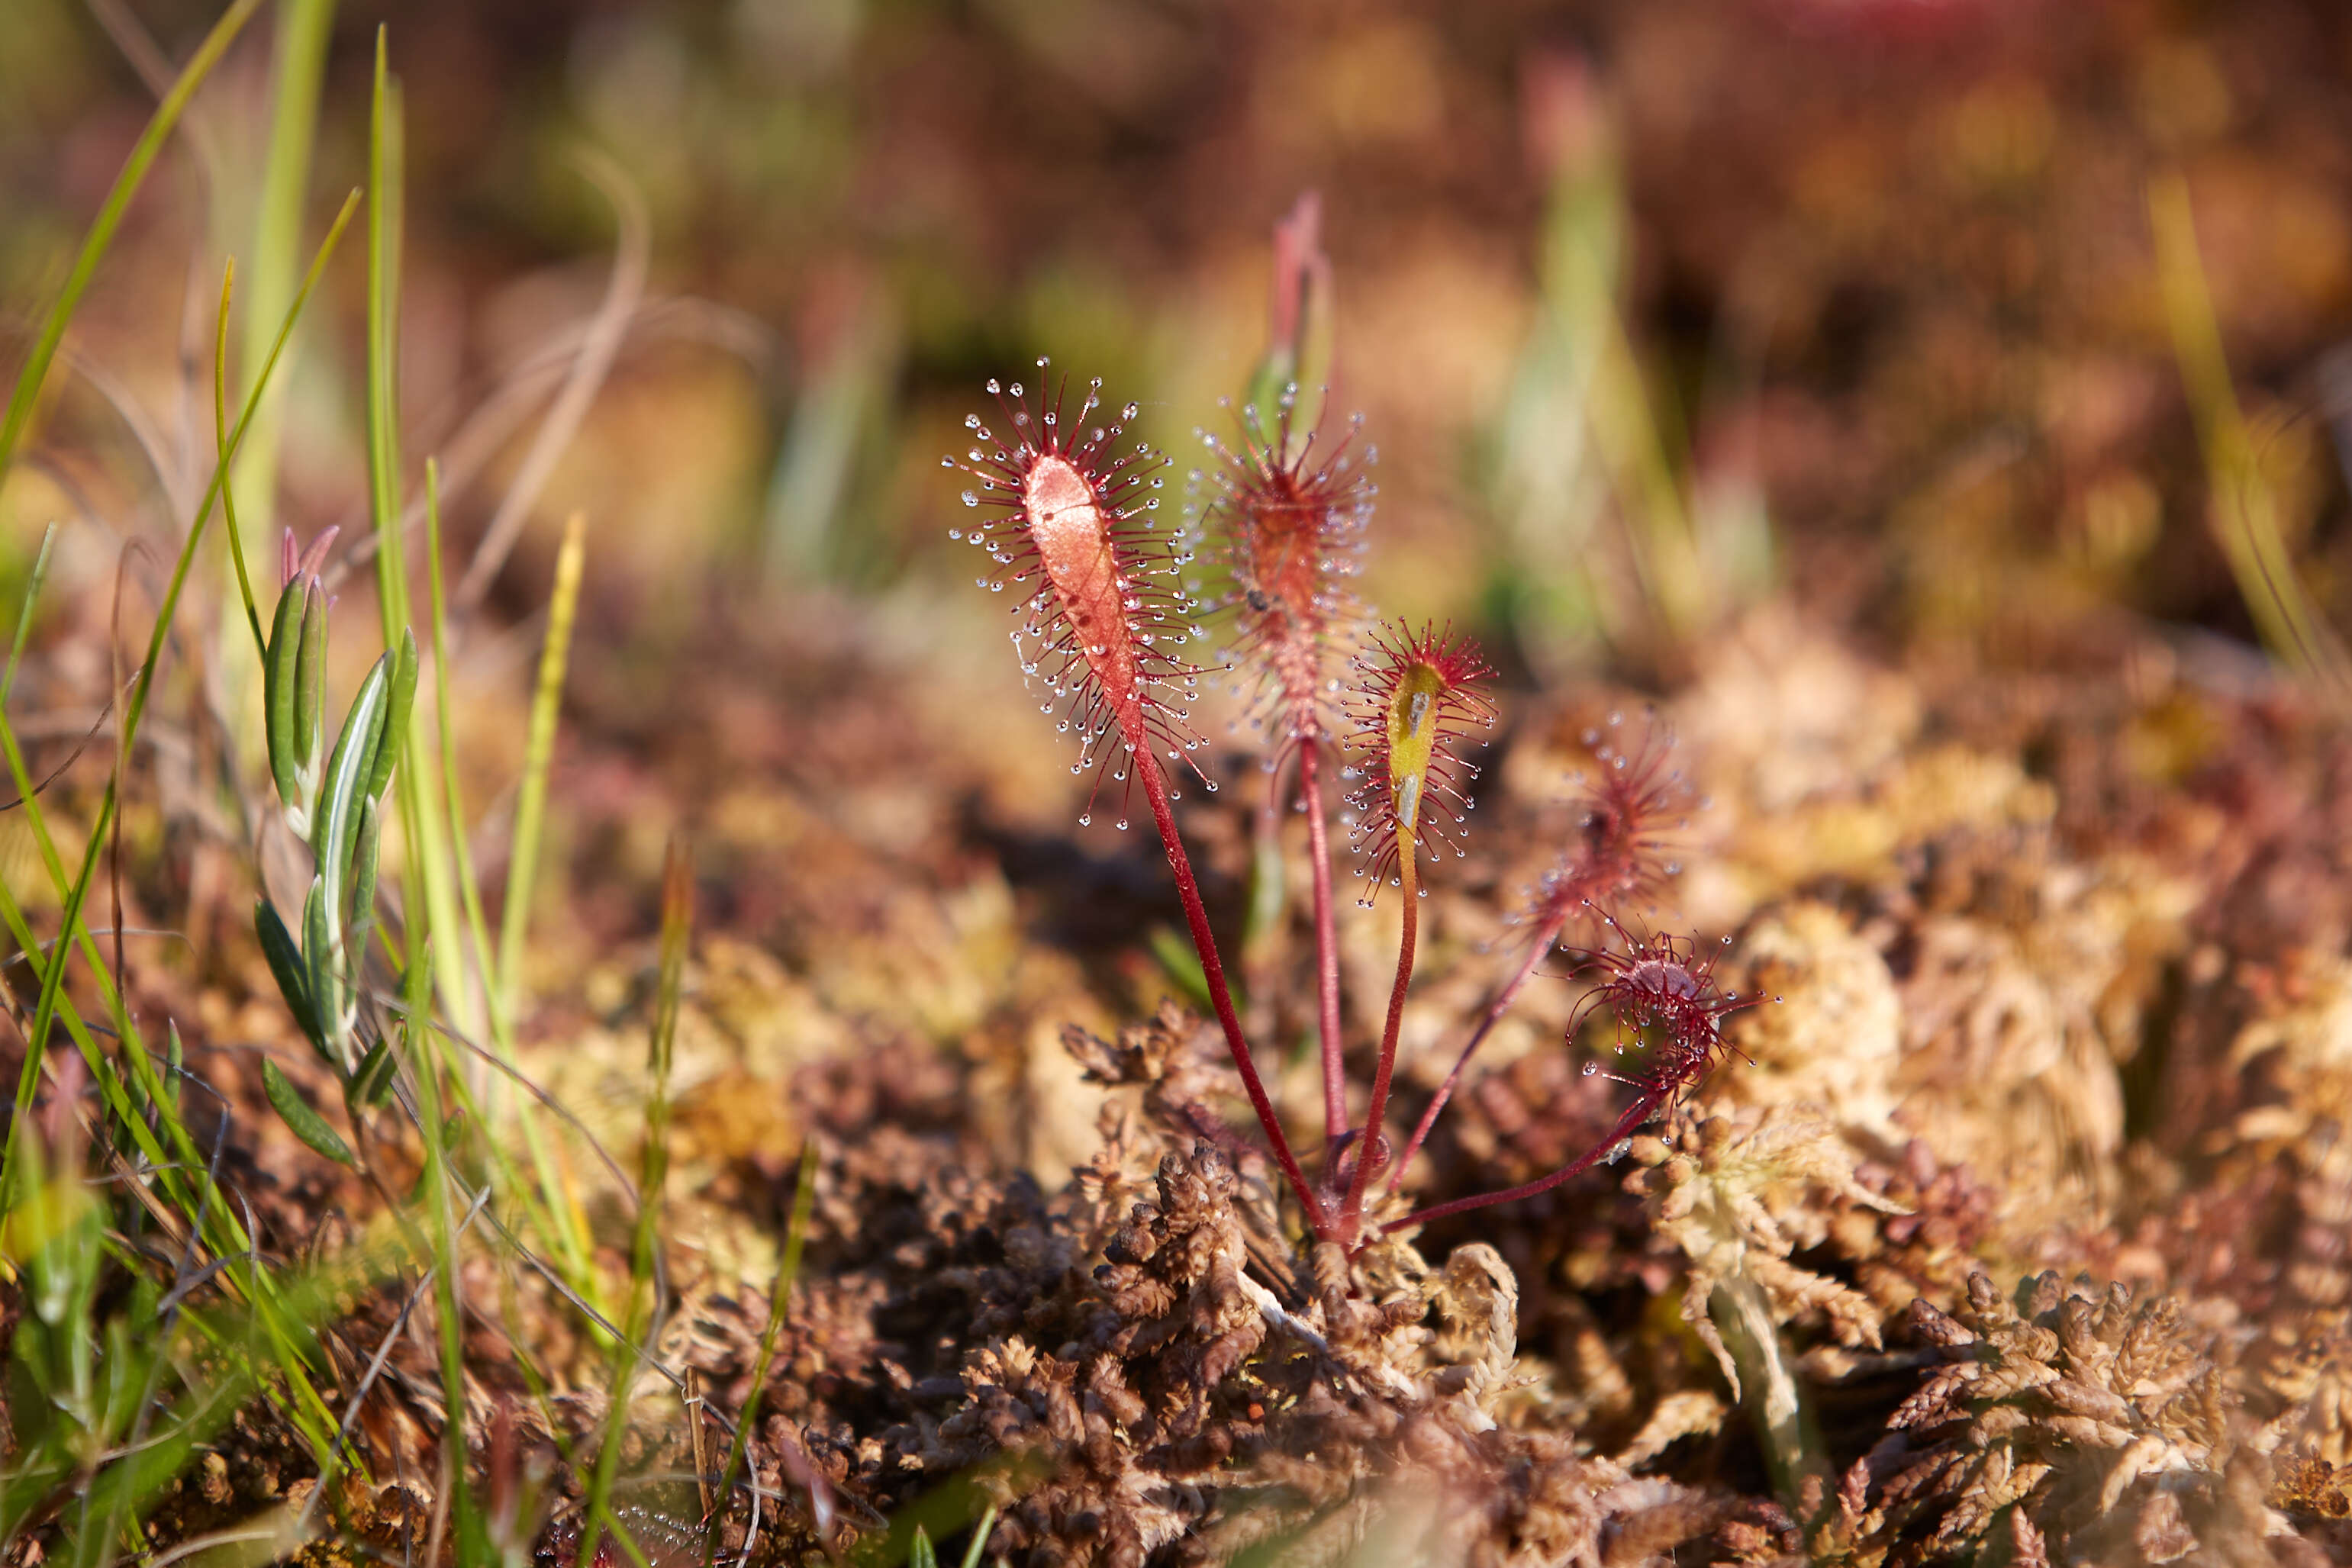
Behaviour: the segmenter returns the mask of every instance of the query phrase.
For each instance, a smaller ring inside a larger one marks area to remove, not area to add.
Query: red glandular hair
[[[1351,842],[1370,882],[1364,902],[1398,875],[1404,856],[1423,848],[1433,853],[1451,844],[1457,857],[1465,852],[1453,841],[1472,805],[1466,788],[1479,770],[1458,756],[1459,741],[1474,728],[1492,728],[1497,713],[1484,688],[1495,676],[1473,642],[1425,623],[1417,632],[1400,623],[1379,630],[1355,663],[1355,693],[1349,710],[1357,726],[1351,745],[1365,755],[1356,770],[1360,780],[1349,794]]]
[[[1359,571],[1376,489],[1367,472],[1377,452],[1356,443],[1361,420],[1352,418],[1332,449],[1318,455],[1312,432],[1293,446],[1294,387],[1283,393],[1270,431],[1254,406],[1242,410],[1237,449],[1212,433],[1197,432],[1219,465],[1208,475],[1192,476],[1213,487],[1202,518],[1207,545],[1231,579],[1230,593],[1216,608],[1233,618],[1232,658],[1236,667],[1258,679],[1257,720],[1271,727],[1276,757],[1304,739],[1328,737],[1338,712],[1336,674],[1355,651],[1365,609],[1347,584]]]
[[[1155,520],[1165,459],[1139,443],[1120,455],[1112,451],[1138,408],[1129,402],[1116,423],[1088,424],[1100,404],[1100,380],[1091,381],[1076,412],[1066,409],[1066,378],[1032,402],[1021,383],[986,383],[999,403],[1006,433],[1000,434],[975,414],[965,421],[977,443],[961,460],[943,459],[979,481],[961,499],[983,515],[974,526],[950,531],[986,552],[992,567],[976,580],[995,591],[1017,591],[1021,622],[1012,634],[1024,674],[1043,681],[1062,712],[1060,729],[1078,731],[1082,753],[1072,772],[1108,768],[1115,779],[1131,781],[1132,754],[1141,752],[1148,767],[1182,758],[1202,744],[1186,718],[1201,671],[1175,651],[1194,634],[1177,577],[1189,559]]]
[[[1631,1075],[1612,1074],[1657,1098],[1668,1097],[1701,1080],[1723,1047],[1722,1020],[1727,1015],[1758,1004],[1761,996],[1720,992],[1712,980],[1717,952],[1701,955],[1696,939],[1661,935],[1633,936],[1604,914],[1601,921],[1627,943],[1622,950],[1601,949],[1585,951],[1581,969],[1600,971],[1601,977],[1571,1015],[1566,1036],[1571,1041],[1591,1009],[1605,1005],[1615,1014],[1618,1052],[1624,1052],[1629,1033],[1648,1033],[1648,1049]],[[1588,1074],[1599,1071],[1597,1062],[1587,1064]]]
[[[1607,734],[1596,727],[1583,735],[1599,766],[1598,777],[1587,786],[1579,838],[1538,885],[1531,918],[1538,925],[1559,925],[1585,910],[1647,904],[1678,868],[1671,860],[1675,835],[1685,826],[1694,794],[1683,774],[1668,766],[1675,741],[1670,730],[1653,719],[1636,751],[1621,749],[1615,733],[1622,723],[1622,715],[1612,713]]]

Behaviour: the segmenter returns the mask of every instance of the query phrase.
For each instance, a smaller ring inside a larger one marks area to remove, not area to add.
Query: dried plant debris
[[[1082,1062],[1116,1090],[1102,1116],[1100,1149],[1059,1194],[927,1158],[911,1140],[881,1139],[833,1155],[818,1177],[819,1232],[767,1392],[773,1416],[752,1450],[763,1483],[796,1495],[784,1457],[796,1447],[838,1497],[838,1517],[853,1537],[935,1486],[968,1479],[1002,1505],[989,1551],[1024,1563],[1190,1563],[1256,1549],[1282,1561],[1643,1563],[1702,1547],[1740,1505],[1719,1487],[1632,1471],[1674,1437],[1661,1427],[1624,1461],[1600,1457],[1558,1419],[1550,1360],[1519,1354],[1519,1281],[1493,1247],[1462,1245],[1437,1269],[1402,1242],[1293,1251],[1272,1183],[1199,1130],[1201,1093],[1223,1081],[1185,1065],[1214,1062],[1217,1037],[1172,1010],[1110,1042],[1074,1036]],[[702,1370],[714,1404],[740,1398],[760,1325],[731,1301],[705,1295],[689,1307],[697,1327],[684,1353]],[[761,1554],[793,1555],[818,1543],[806,1508],[771,1521]],[[1682,1412],[1692,1430],[1710,1425],[1720,1404]]]
[[[1633,1156],[1653,1166],[1628,1184],[1647,1197],[1659,1233],[1679,1246],[1689,1261],[1682,1313],[1715,1354],[1736,1397],[1740,1394],[1740,1377],[1711,1312],[1710,1299],[1719,1292],[1743,1302],[1752,1296],[1770,1312],[1764,1327],[1801,1319],[1824,1321],[1840,1344],[1879,1348],[1885,1314],[1875,1301],[1849,1285],[1791,1261],[1794,1253],[1826,1242],[1832,1209],[1817,1200],[1823,1194],[1879,1213],[1900,1213],[1901,1206],[1855,1181],[1853,1156],[1826,1121],[1774,1107],[1702,1118],[1687,1112],[1678,1120],[1674,1151],[1654,1139],[1638,1140]]]
[[[2292,1526],[2266,1500],[2272,1473],[2228,1375],[2229,1345],[2172,1298],[2137,1299],[2120,1284],[2101,1291],[2084,1279],[2068,1287],[2053,1270],[2024,1281],[2011,1299],[1981,1274],[1971,1281],[1967,1302],[1951,1316],[1922,1302],[1912,1310],[1911,1328],[1937,1349],[1939,1364],[1890,1419],[1887,1437],[1847,1472],[1820,1537],[1855,1561],[1927,1562],[1993,1551],[2047,1551],[2047,1561],[2268,1563]]]

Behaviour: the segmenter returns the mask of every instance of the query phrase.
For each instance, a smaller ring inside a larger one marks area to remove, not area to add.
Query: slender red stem
[[[1381,1227],[1384,1234],[1474,1209],[1538,1195],[1570,1180],[1599,1163],[1655,1113],[1670,1094],[1670,1090],[1645,1091],[1629,1105],[1605,1136],[1571,1163],[1545,1176],[1509,1189],[1468,1197],[1423,1209]]]
[[[1360,1222],[1366,1191],[1375,1161],[1399,1039],[1402,1012],[1414,966],[1417,946],[1419,892],[1416,856],[1409,843],[1398,869],[1403,901],[1398,964],[1382,1033],[1372,1087],[1342,1214],[1342,1228],[1351,1238]]]
[[[1214,1008],[1234,1063],[1257,1117],[1286,1176],[1305,1208],[1311,1228],[1320,1238],[1328,1226],[1324,1207],[1308,1182],[1287,1142],[1273,1105],[1255,1068],[1234,1009],[1218,950],[1173,816],[1165,779],[1149,749],[1150,737],[1138,722],[1129,737],[1137,743],[1132,766],[1140,778],[1168,860]]]
[[[1401,1186],[1408,1166],[1423,1145],[1473,1055],[1531,977],[1558,937],[1566,919],[1565,915],[1542,926],[1519,968],[1493,997],[1456,1061],[1420,1119],[1412,1136],[1392,1166],[1388,1189],[1392,1195]]]
[[[1327,828],[1319,777],[1319,750],[1317,738],[1310,733],[1302,739],[1299,749],[1301,795],[1306,807],[1312,872],[1319,1031],[1325,1098],[1327,1148],[1346,1131],[1348,1124],[1340,1018],[1339,977]]]

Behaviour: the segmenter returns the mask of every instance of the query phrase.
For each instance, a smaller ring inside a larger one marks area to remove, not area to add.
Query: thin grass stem
[[[262,0],[235,0],[202,41],[158,105],[108,193],[22,369],[0,424],[0,475],[5,475],[34,414],[41,386],[72,319],[147,172],[196,92],[260,5]]]
[[[518,1016],[521,1001],[521,972],[544,820],[548,781],[572,637],[576,618],[584,555],[584,515],[574,511],[567,520],[559,555],[530,719],[500,925],[495,989],[509,1019]]]

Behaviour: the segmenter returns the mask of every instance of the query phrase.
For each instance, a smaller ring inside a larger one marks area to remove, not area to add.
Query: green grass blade
[[[468,1032],[479,1037],[486,1029],[494,1048],[511,1065],[512,1056],[509,1022],[498,1003],[478,881],[472,863],[458,770],[448,676],[450,660],[445,571],[441,548],[438,464],[428,459],[425,467],[425,514],[428,591],[434,664],[436,724],[457,882],[471,943],[479,961],[486,1003],[478,1017],[470,1008],[457,1013]]]
[[[2210,491],[2211,528],[2264,644],[2304,683],[2339,707],[2352,706],[2352,657],[2306,592],[2282,533],[2277,494],[2265,476],[2236,396],[2199,252],[2187,183],[2176,173],[2150,183],[2147,197],[2155,238],[2158,281],[2170,333],[2200,438]]]
[[[335,8],[333,0],[279,0],[271,66],[271,120],[255,222],[242,346],[244,366],[255,366],[268,345],[268,329],[284,310],[295,280],[304,202],[310,180],[325,59]],[[264,392],[254,427],[233,471],[234,484],[247,497],[256,546],[265,560],[275,516],[275,493],[285,393],[276,389]],[[240,547],[235,556],[241,583],[248,567]]]
[[[59,526],[53,522],[47,527],[29,577],[5,670],[0,673],[0,706],[4,706],[12,691],[23,652],[27,642],[35,611],[48,569]]]
[[[487,1030],[492,1054],[511,1071],[516,1064],[510,1021],[499,1002],[487,925],[467,832],[448,677],[450,663],[446,583],[441,548],[438,464],[428,458],[425,466],[426,575],[434,658],[436,722],[456,887],[481,985],[478,992],[462,984],[456,988],[462,1030],[478,1040]],[[530,1228],[540,1236],[551,1238],[582,1284],[588,1240],[572,1222],[557,1166],[551,1157],[537,1118],[525,1110],[519,1119],[522,1139],[539,1186],[537,1193],[522,1184],[502,1135],[495,1134],[483,1140],[496,1167],[498,1186],[520,1198]],[[478,1099],[467,1092],[463,1075],[453,1077],[453,1087],[478,1125],[499,1128],[499,1107],[507,1087],[503,1076],[493,1074]]]
[[[999,1511],[997,1503],[991,1502],[973,1527],[973,1534],[961,1564],[961,1568],[979,1568],[990,1536],[996,1521]]]
[[[397,647],[412,627],[404,538],[401,527],[397,348],[403,152],[402,103],[397,81],[389,74],[386,37],[378,29],[369,159],[371,203],[368,243],[366,416],[371,518],[375,540],[379,605],[385,647]],[[398,790],[410,896],[408,970],[436,975],[444,1004],[459,1015],[466,973],[438,800],[424,781],[433,777],[413,724],[402,731]]]
[[[236,263],[232,256],[225,266],[221,299],[216,319],[213,386],[215,429],[215,463],[226,467],[229,463],[226,381],[228,324],[232,307]],[[236,485],[233,479],[222,486],[222,505],[229,550],[241,601],[257,650],[268,667],[269,645],[262,632],[246,558],[234,500]]]
[[[501,919],[498,965],[498,988],[509,1020],[519,1014],[521,1001],[520,979],[558,714],[576,616],[584,550],[584,518],[575,512],[568,520],[559,555],[530,717]]]
[[[32,414],[42,385],[68,326],[147,172],[195,93],[262,1],[236,0],[215,25],[163,96],[106,197],[23,368],[0,425],[0,476],[5,476]]]

